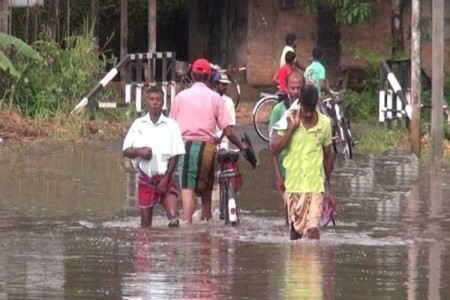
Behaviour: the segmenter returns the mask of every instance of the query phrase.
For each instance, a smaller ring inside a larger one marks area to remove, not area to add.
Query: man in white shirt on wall
[[[290,51],[296,53],[297,46],[296,41],[298,37],[295,33],[291,32],[290,32],[286,34],[285,39],[286,44],[283,49],[281,54],[280,61],[280,68],[284,66],[286,64],[285,57],[286,53]],[[307,66],[308,65],[304,63],[299,59],[299,55],[296,55],[295,64],[296,67],[301,71],[305,70]]]
[[[164,206],[169,222],[169,227],[175,227],[179,225],[178,214],[177,198],[179,194],[179,189],[176,183],[173,179],[173,172],[177,165],[179,155],[185,153],[185,149],[180,129],[177,123],[173,120],[166,117],[162,114],[163,102],[163,91],[157,87],[152,87],[146,91],[145,102],[149,112],[144,116],[135,120],[131,126],[125,138],[123,145],[123,155],[133,160],[134,164],[139,172],[138,193],[138,200],[141,213],[141,226],[148,227],[152,225],[152,220],[153,206],[160,203]]]

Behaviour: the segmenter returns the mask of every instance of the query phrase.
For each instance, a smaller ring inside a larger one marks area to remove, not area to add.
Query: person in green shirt
[[[287,96],[285,99],[274,106],[270,115],[269,126],[269,132],[273,133],[272,126],[280,120],[283,115],[293,102],[299,98],[300,92],[303,88],[304,79],[302,75],[295,71],[288,75],[287,80]],[[286,151],[282,151],[279,155],[273,155],[272,159],[275,169],[275,183],[279,191],[284,191],[284,179],[286,172],[282,164],[283,159],[286,155]]]
[[[325,184],[328,188],[333,166],[333,153],[331,147],[331,125],[330,120],[316,109],[318,98],[318,91],[314,85],[306,84],[300,99],[300,108],[293,111],[287,119],[287,128],[276,132],[271,139],[271,147],[273,154],[277,155],[286,148],[288,152],[283,160],[283,165],[286,169],[285,188],[284,198],[287,205],[289,226],[290,226],[290,238],[294,240],[305,236],[311,239],[320,239],[319,230]]]
[[[322,91],[329,92],[329,86],[328,81],[326,78],[326,74],[325,69],[321,62],[323,54],[321,48],[315,47],[312,52],[313,60],[308,66],[305,70],[304,75],[307,83],[311,83],[315,85],[318,91],[318,95],[319,99],[322,99]]]
[[[273,125],[279,121],[282,117],[286,111],[291,105],[294,101],[298,99],[304,84],[304,78],[299,72],[293,71],[288,75],[287,80],[287,97],[282,101],[275,105],[271,113],[269,124],[269,132],[273,135],[272,129]],[[280,193],[281,199],[285,188],[284,187],[285,170],[282,164],[282,162],[288,151],[284,150],[277,155],[272,154],[272,162],[274,166],[274,174],[275,184],[277,189]]]

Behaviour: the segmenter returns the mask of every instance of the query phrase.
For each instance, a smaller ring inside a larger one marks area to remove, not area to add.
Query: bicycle
[[[256,104],[253,110],[253,122],[254,128],[259,137],[264,141],[269,142],[269,124],[271,113],[275,105],[279,103],[282,99],[281,98],[286,95],[282,93],[278,93],[273,94],[261,92],[260,96],[260,100]]]
[[[237,109],[240,101],[241,95],[241,91],[240,86],[238,82],[232,75],[246,70],[246,67],[235,67],[228,69],[223,69],[217,65],[211,64],[211,69],[215,72],[226,73],[231,83],[227,89],[227,95],[233,100],[235,109]],[[191,87],[193,83],[190,77],[191,64],[187,62],[180,61],[176,61],[175,66],[176,74],[179,79],[180,84],[180,88],[178,92],[187,88]]]
[[[229,150],[223,149],[217,152],[217,159],[220,165],[219,176],[219,203],[220,219],[225,221],[225,225],[231,224],[231,226],[237,226],[240,222],[240,207],[239,190],[242,184],[242,176],[239,171],[238,165],[239,155],[239,150]],[[250,163],[253,169],[255,169],[258,163],[257,157],[255,153],[250,138],[245,132],[241,141],[249,146],[243,154],[244,158]]]
[[[236,226],[240,221],[240,210],[239,189],[242,183],[242,177],[238,169],[238,165],[239,153],[234,150],[220,150],[217,154],[218,161],[220,166],[219,177],[219,201],[220,219],[225,221],[225,225],[231,224],[231,226]]]
[[[353,155],[353,148],[354,142],[350,128],[350,123],[349,119],[346,115],[344,106],[342,105],[343,101],[341,97],[341,93],[331,91],[331,96],[323,100],[322,101],[322,112],[326,115],[331,119],[332,123],[332,138],[333,148],[335,153],[343,154],[346,159],[352,159]],[[338,144],[344,144],[342,150],[338,149]]]

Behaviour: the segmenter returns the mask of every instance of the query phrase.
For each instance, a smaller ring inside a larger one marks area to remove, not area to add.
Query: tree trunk
[[[404,50],[403,26],[402,22],[402,18],[405,4],[405,0],[392,0],[392,8],[391,23],[392,45],[392,54],[395,54],[396,52]]]
[[[47,24],[49,36],[52,40],[56,41],[57,40],[58,32],[58,25],[59,5],[59,0],[50,0],[49,3],[48,15],[47,20]]]
[[[157,16],[156,12],[157,8],[156,0],[148,0],[148,52],[156,52],[156,32]]]
[[[127,55],[128,27],[128,1],[126,0],[121,0],[121,10],[120,31],[120,59],[122,59]]]
[[[7,33],[9,32],[8,28],[9,10],[9,0],[0,0],[0,32]]]
[[[98,19],[98,1],[96,0],[91,0],[91,5],[90,9],[91,17],[91,25],[93,26],[94,32],[94,36],[96,36],[98,32],[98,29],[97,24],[99,24]]]

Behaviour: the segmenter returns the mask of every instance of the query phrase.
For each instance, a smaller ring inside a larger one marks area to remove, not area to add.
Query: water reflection
[[[2,154],[2,162],[0,166],[0,207],[9,210],[14,210],[37,216],[97,215],[110,215],[121,211],[123,195],[125,195],[125,188],[123,170],[120,164],[121,158],[106,143],[89,141],[73,149],[68,148],[57,142],[49,141],[45,143],[33,145],[27,152],[10,152]]]
[[[436,299],[440,298],[441,274],[441,267],[442,259],[441,259],[443,243],[439,237],[442,230],[440,224],[436,222],[430,222],[428,230],[430,237],[436,237],[436,240],[432,241],[429,250],[429,282],[428,297],[431,299]],[[442,215],[442,192],[443,188],[442,183],[442,171],[440,163],[433,163],[430,172],[430,204],[429,217],[433,219]]]
[[[286,299],[322,299],[324,295],[322,290],[323,282],[322,283],[323,275],[321,261],[321,247],[315,243],[310,245],[293,245],[289,247],[289,253],[288,258],[285,263],[286,265]]]
[[[360,160],[337,160],[333,186],[339,201],[337,227],[324,229],[320,242],[290,242],[283,218],[283,210],[273,192],[272,171],[269,152],[263,149],[260,154],[261,163],[256,172],[243,163],[244,184],[241,193],[241,202],[243,207],[242,224],[236,228],[227,227],[216,217],[212,223],[200,223],[174,230],[167,228],[163,210],[156,210],[154,227],[147,230],[139,228],[139,217],[135,208],[133,175],[124,170],[120,153],[101,143],[89,142],[72,150],[52,144],[36,147],[27,152],[2,153],[0,160],[0,173],[9,175],[0,177],[0,298],[61,299],[65,298],[188,299],[286,299],[384,299],[388,298],[431,299],[450,299],[450,275],[443,270],[450,267],[450,211],[443,198],[450,193],[450,167],[434,169],[428,165],[419,163],[407,150],[393,150],[381,155],[371,155]]]

